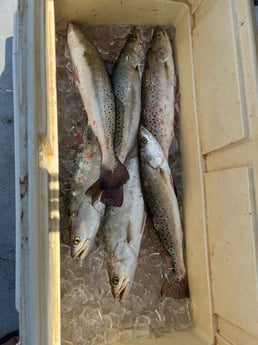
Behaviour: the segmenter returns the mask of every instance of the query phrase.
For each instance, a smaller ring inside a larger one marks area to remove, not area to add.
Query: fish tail
[[[123,187],[121,186],[116,189],[110,190],[105,190],[103,191],[101,196],[101,200],[106,206],[110,206],[121,207],[123,203]]]
[[[125,166],[117,159],[116,161],[116,165],[114,167],[110,168],[102,164],[100,175],[100,181],[99,179],[100,189],[103,190],[111,190],[116,189],[126,183],[126,182],[129,178],[129,174]]]
[[[168,279],[166,279],[161,288],[161,296],[170,296],[175,299],[179,299],[188,298],[189,296],[189,289],[187,276],[186,273],[183,277],[179,277],[173,272],[172,271],[169,275]]]

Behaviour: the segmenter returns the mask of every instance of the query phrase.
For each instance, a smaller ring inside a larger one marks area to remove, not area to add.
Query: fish
[[[173,184],[173,181],[169,165],[162,148],[152,134],[144,127],[140,125],[138,138],[139,146],[139,153],[141,181],[145,204],[152,224],[162,244],[171,258],[172,270],[169,279],[175,283],[175,298],[181,298],[186,297],[187,292],[186,279],[186,269],[184,261],[183,248],[183,232],[178,204]],[[164,294],[166,283],[160,291]]]
[[[101,199],[101,194],[95,199],[92,194],[86,192],[90,186],[94,184],[96,180],[98,180],[101,167],[101,154],[97,140],[91,129],[89,128],[85,130],[82,141],[77,154],[75,167],[71,185],[71,192],[69,208],[71,227],[71,254],[72,258],[77,258],[81,263],[90,251],[95,241],[96,235],[100,226],[101,220],[105,211],[105,206]]]
[[[158,26],[154,32],[149,48],[147,52],[145,68],[143,75],[142,86],[142,101],[141,124],[148,130],[149,130],[161,146],[164,152],[166,159],[168,159],[170,148],[174,138],[175,95],[175,91],[177,82],[174,65],[172,47],[169,38],[165,29],[160,26]]]
[[[115,117],[115,101],[110,78],[103,61],[100,56],[96,48],[81,29],[75,24],[70,21],[68,28],[67,39],[74,70],[74,79],[78,88],[88,116],[88,124],[92,129],[98,140],[102,157],[99,181],[99,186],[101,190],[110,190],[115,189],[121,186],[128,180],[129,176],[128,172],[124,165],[119,161],[115,154],[114,147]]]
[[[143,38],[143,33],[141,28],[136,26],[129,34],[122,50],[115,65],[112,75],[112,84],[115,97],[116,113],[115,138],[115,151],[117,156],[122,163],[124,163],[128,155],[133,149],[137,142],[137,136],[141,111],[141,89],[142,77],[146,53],[146,43]]]
[[[127,297],[130,291],[133,281],[143,233],[146,220],[146,214],[140,180],[139,169],[139,161],[137,156],[126,160],[125,164],[129,172],[129,179],[123,187],[124,191],[124,200],[123,204],[120,208],[109,206],[106,209],[102,224],[104,229],[104,236],[107,255],[107,266],[112,293],[115,299],[123,300]]]
[[[100,198],[93,202],[90,197],[85,197],[85,198],[80,205],[78,211],[72,215],[71,236],[71,254],[72,258],[78,258],[81,263],[89,253],[95,241],[96,236],[100,226],[101,220],[104,214],[105,206],[100,199]]]

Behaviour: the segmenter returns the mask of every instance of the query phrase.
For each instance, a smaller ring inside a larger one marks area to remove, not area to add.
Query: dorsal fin
[[[127,226],[127,237],[126,239],[128,244],[132,241],[133,237],[132,232],[133,228],[132,230],[132,224],[130,218]]]

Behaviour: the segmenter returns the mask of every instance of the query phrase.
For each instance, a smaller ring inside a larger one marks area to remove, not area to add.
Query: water
[[[149,221],[147,222],[142,241],[134,282],[128,298],[121,302],[114,300],[110,289],[108,274],[106,266],[106,253],[104,247],[102,229],[98,233],[95,245],[88,256],[81,265],[70,257],[69,237],[70,226],[69,215],[69,200],[71,188],[72,174],[78,149],[81,142],[83,133],[87,125],[87,116],[79,93],[72,81],[72,65],[66,39],[67,23],[61,20],[56,27],[58,119],[59,131],[60,182],[61,220],[61,290],[62,306],[61,310],[62,330],[62,344],[86,345],[111,344],[141,340],[161,336],[165,332],[172,330],[186,330],[193,326],[193,319],[190,299],[176,300],[169,297],[169,290],[166,297],[160,297],[160,288],[171,269],[170,264],[170,259],[161,245]],[[110,73],[128,34],[131,29],[130,25],[115,25],[90,27],[85,25],[84,29],[88,36],[97,47]],[[182,171],[179,140],[179,122],[176,114],[175,125],[176,140],[174,153],[170,161],[177,192],[179,203],[181,209],[183,191],[182,184]],[[153,27],[143,27],[145,41],[151,41]],[[170,27],[167,32],[173,40],[174,30]]]

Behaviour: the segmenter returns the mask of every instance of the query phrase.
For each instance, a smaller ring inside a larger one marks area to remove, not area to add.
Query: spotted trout
[[[137,140],[137,135],[140,118],[141,108],[141,90],[142,74],[144,66],[146,49],[146,43],[143,39],[142,29],[136,26],[129,35],[116,63],[112,76],[112,81],[115,98],[116,110],[116,122],[115,145],[115,150],[118,158],[123,163],[136,144]]]
[[[154,32],[146,58],[146,63],[142,83],[142,104],[141,123],[145,128],[149,130],[159,143],[164,152],[166,159],[168,159],[169,151],[171,145],[174,137],[174,114],[176,78],[173,59],[171,43],[165,29],[159,26]]]
[[[140,169],[143,193],[146,207],[154,228],[161,242],[172,260],[172,270],[170,277],[174,284],[174,292],[173,297],[176,298],[186,297],[187,293],[186,272],[183,254],[183,235],[178,204],[173,185],[170,169],[164,153],[160,145],[151,133],[140,125],[139,132]],[[162,291],[165,290],[163,286]]]
[[[118,208],[114,207],[107,207],[103,221],[103,225],[105,230],[105,243],[107,254],[107,264],[109,275],[111,288],[114,298],[123,299],[127,297],[133,282],[140,246],[145,224],[146,217],[139,173],[139,166],[138,157],[126,160],[126,166],[129,172],[129,179],[124,186],[124,201],[122,207]]]
[[[101,154],[97,140],[95,136],[89,128],[84,134],[83,140],[76,158],[76,167],[74,171],[71,189],[70,211],[71,229],[71,254],[73,258],[77,258],[81,261],[87,256],[93,244],[100,225],[101,219],[104,214],[105,206],[100,200],[101,194],[96,200],[89,194],[84,194],[88,189],[99,177],[101,162]]]
[[[103,61],[100,56],[96,48],[86,36],[82,30],[73,23],[69,23],[68,30],[68,44],[74,68],[74,78],[78,87],[84,105],[88,116],[88,123],[91,127],[98,140],[102,156],[99,184],[101,190],[110,190],[115,189],[122,185],[128,180],[129,176],[125,167],[118,159],[115,154],[114,149],[115,115],[115,102],[110,79]]]

